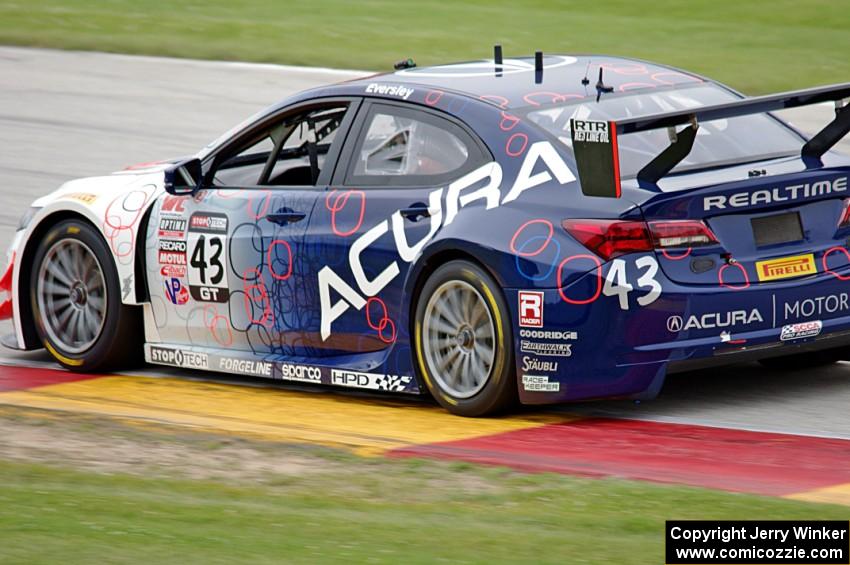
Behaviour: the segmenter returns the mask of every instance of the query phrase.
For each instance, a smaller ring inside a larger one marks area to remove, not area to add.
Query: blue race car
[[[506,59],[498,47],[493,60],[420,68],[406,62],[394,72],[304,92],[260,113],[188,159],[137,167],[106,176],[73,181],[35,202],[20,224],[0,287],[10,293],[0,317],[13,317],[15,331],[2,342],[17,349],[46,348],[59,363],[74,371],[105,370],[144,359],[150,363],[308,383],[431,395],[452,413],[475,417],[506,409],[513,401],[538,404],[607,397],[648,398],[658,394],[667,373],[752,359],[801,366],[835,360],[850,342],[850,159],[830,150],[850,129],[850,83],[749,99],[695,74],[641,61],[603,56],[542,56]],[[767,112],[831,100],[836,104],[836,118],[810,140]]]

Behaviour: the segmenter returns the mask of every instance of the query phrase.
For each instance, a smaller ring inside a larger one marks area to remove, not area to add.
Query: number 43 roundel
[[[190,219],[187,239],[189,255],[188,277],[190,294],[194,300],[202,302],[227,302],[229,298],[228,283],[226,274],[227,256],[226,236],[227,232],[227,218],[224,214],[204,213],[194,213]]]

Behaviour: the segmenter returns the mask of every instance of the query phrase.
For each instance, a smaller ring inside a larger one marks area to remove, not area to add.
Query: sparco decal
[[[716,195],[704,197],[703,203],[705,211],[716,209],[739,208],[807,198],[847,191],[848,176],[836,178],[831,181],[825,180],[812,183],[807,183],[769,189],[757,190],[750,192],[741,192],[728,195]]]
[[[193,352],[184,350],[164,348],[153,346],[150,347],[151,362],[186,368],[201,369],[208,369],[208,358],[207,354]]]
[[[823,326],[822,322],[819,320],[806,322],[782,326],[780,334],[780,341],[786,341],[800,339],[816,336],[820,334]]]
[[[522,359],[522,370],[525,372],[556,372],[558,369],[558,361],[540,360],[533,357],[523,356]]]
[[[302,365],[297,365],[286,363],[281,363],[276,366],[276,372],[275,377],[283,380],[304,382],[313,383],[321,383],[321,369],[318,367]]]
[[[412,380],[411,376],[400,376],[365,373],[344,370],[332,369],[332,384],[336,385],[377,390],[398,391],[403,391]]]
[[[573,331],[559,331],[537,330],[532,330],[522,329],[519,333],[522,338],[553,340],[574,340],[578,339],[577,332]]]
[[[397,211],[360,235],[350,246],[348,263],[356,288],[352,287],[330,266],[323,267],[317,274],[321,307],[321,337],[324,341],[331,335],[333,322],[351,307],[361,311],[369,298],[375,296],[401,272],[397,260],[393,260],[381,271],[369,278],[360,258],[366,249],[387,232],[392,232],[399,260],[408,263],[412,262],[441,226],[447,226],[454,221],[460,209],[474,202],[482,202],[487,210],[512,202],[525,191],[555,180],[561,185],[574,181],[575,177],[550,142],[542,141],[530,145],[512,187],[503,194],[503,170],[497,162],[485,164],[443,188],[431,192],[429,198],[429,212],[430,230],[421,240],[411,243],[405,229],[406,223],[401,211]],[[331,295],[332,291],[341,297],[334,302]],[[536,172],[541,161],[545,168]]]
[[[850,306],[847,293],[840,293],[831,295],[808,298],[791,302],[785,302],[783,311],[785,320],[814,316],[821,316],[824,314],[833,314],[837,312],[845,312],[850,310]]]
[[[532,342],[534,341],[520,340],[520,348],[522,352],[527,353],[544,356],[551,356],[570,357],[572,344],[568,343]]]
[[[523,390],[537,392],[560,392],[560,382],[550,382],[548,376],[526,375],[522,375]]]
[[[759,310],[755,308],[749,311],[745,310],[739,310],[721,313],[708,313],[700,315],[691,315],[686,320],[681,316],[670,316],[667,320],[667,329],[672,333],[694,329],[710,329],[728,327],[739,325],[747,325],[758,322],[764,322],[763,318]]]

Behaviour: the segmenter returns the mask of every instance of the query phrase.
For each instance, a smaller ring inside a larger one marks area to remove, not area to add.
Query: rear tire
[[[421,291],[415,314],[414,343],[417,368],[422,379],[437,402],[453,414],[472,417],[490,415],[506,409],[516,402],[517,396],[511,326],[507,306],[498,285],[488,273],[470,261],[456,260],[439,267],[426,281]]]
[[[143,340],[140,308],[123,305],[121,301],[121,287],[111,254],[100,234],[87,222],[72,219],[60,222],[45,234],[36,251],[32,265],[31,278],[33,285],[30,295],[37,333],[45,347],[60,364],[73,371],[95,371],[135,365],[141,360]]]

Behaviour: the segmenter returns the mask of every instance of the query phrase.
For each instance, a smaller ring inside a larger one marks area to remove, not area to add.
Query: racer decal
[[[190,216],[187,240],[187,249],[189,253],[188,274],[189,289],[193,299],[200,302],[226,303],[229,299],[228,279],[225,267],[228,263],[227,258],[227,241],[223,234],[227,233],[228,220],[226,215],[214,213],[195,213]]]
[[[537,291],[519,291],[518,296],[519,323],[520,327],[543,328],[544,293]]]

